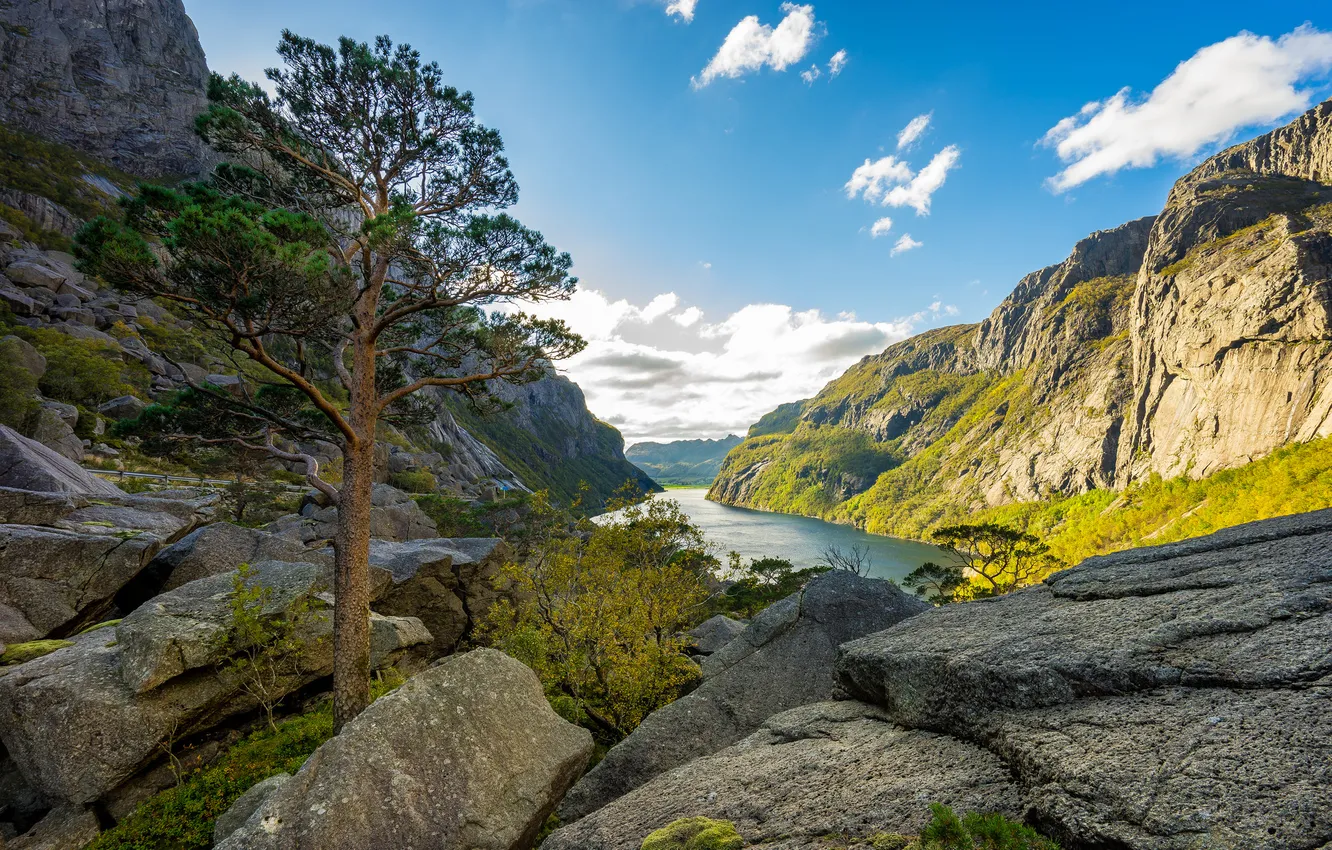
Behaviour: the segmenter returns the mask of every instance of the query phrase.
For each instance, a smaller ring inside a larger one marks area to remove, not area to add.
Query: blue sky
[[[776,403],[808,395],[860,356],[926,326],[983,319],[1025,273],[1062,259],[1086,233],[1158,211],[1172,182],[1206,154],[1279,123],[1332,92],[1332,5],[1312,2],[1049,4],[816,2],[784,5],[778,0],[696,0],[668,13],[667,0],[381,0],[372,4],[334,0],[185,0],[214,70],[259,79],[283,27],[323,40],[389,34],[439,63],[448,82],[474,92],[480,118],[501,131],[523,195],[515,213],[572,256],[586,292],[560,313],[594,342],[566,371],[587,391],[591,409],[636,439],[714,436],[743,428]],[[867,159],[884,179],[849,198],[848,182]],[[904,152],[897,149],[899,132],[922,114],[929,126]],[[1128,87],[1124,100],[1078,117],[1085,104],[1106,101]],[[917,177],[936,156],[943,183]],[[841,50],[846,60],[835,77],[828,63]],[[885,216],[893,222],[878,239],[870,231]],[[901,251],[904,233],[919,246]]]

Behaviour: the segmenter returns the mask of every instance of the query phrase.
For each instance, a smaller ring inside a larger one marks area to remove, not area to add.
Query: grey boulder
[[[6,426],[0,425],[0,486],[34,491],[76,493],[95,496],[125,496],[124,492],[110,483],[81,468],[78,464],[37,442],[24,437]]]
[[[406,493],[382,484],[376,484],[373,493],[370,522],[372,538],[393,541],[406,541],[438,537],[436,525]],[[300,515],[282,517],[269,524],[267,530],[304,544],[310,544],[332,539],[336,533],[338,515],[336,506],[321,506],[311,501]]]
[[[17,363],[21,365],[36,378],[41,378],[45,373],[47,366],[47,360],[34,346],[19,337],[12,335],[7,335],[0,339],[0,344],[9,349]]]
[[[203,579],[161,597],[161,605],[134,613],[111,632],[104,629],[77,635],[72,645],[16,667],[0,678],[0,738],[30,786],[52,799],[86,804],[102,798],[159,758],[164,744],[212,729],[230,717],[254,710],[258,704],[218,650],[218,638],[230,627],[227,601],[232,576],[225,574]],[[331,618],[321,603],[298,628],[301,650],[283,659],[274,692],[289,693],[332,673]],[[420,622],[372,615],[372,643],[376,648],[375,664],[391,664],[400,652],[430,639]],[[256,565],[256,580],[271,588],[274,596],[290,597],[321,587],[323,567],[270,563]]]
[[[331,553],[311,550],[289,539],[257,529],[248,528],[225,522],[217,522],[197,529],[161,551],[148,566],[165,578],[162,589],[172,590],[196,579],[234,570],[242,563],[254,563],[265,560],[321,562],[331,561]]]
[[[459,850],[518,850],[529,846],[562,793],[584,768],[593,748],[589,733],[562,720],[552,710],[534,673],[519,662],[495,650],[483,649],[448,658],[375,702],[309,758],[297,774],[270,793],[245,824],[217,847],[221,850],[320,850],[331,847],[360,850],[389,846],[447,848]]]
[[[1028,796],[1034,817],[1064,834],[1071,845],[1173,850],[1210,846],[1302,850],[1323,847],[1332,835],[1332,668],[1332,510],[1242,525],[1204,538],[1089,559],[1038,586],[992,600],[946,607],[844,646],[838,669],[848,692],[883,707],[892,721],[978,743],[1007,762]]]
[[[134,396],[126,395],[109,400],[98,407],[98,413],[109,418],[121,420],[137,418],[148,405]]]
[[[116,593],[140,571],[161,545],[161,540],[152,534],[128,532],[123,536],[112,533],[78,533],[60,529],[17,525],[0,526],[0,610],[7,613],[0,618],[0,640],[11,642],[68,634],[85,624],[94,622],[111,608]]]
[[[710,655],[719,650],[742,633],[748,624],[719,613],[686,633],[694,650],[700,655]]]
[[[833,571],[813,579],[805,589],[767,608],[743,632],[703,661],[704,682],[694,691],[653,713],[575,786],[560,807],[560,817],[567,822],[578,819],[666,771],[698,757],[714,753],[754,732],[768,717],[785,710],[831,698],[835,684],[834,667],[840,643],[883,630],[930,607],[886,581],[861,577],[847,571]]]
[[[892,724],[881,709],[854,701],[815,703],[772,716],[755,733],[713,755],[702,757],[666,773],[547,838],[542,850],[615,850],[638,847],[648,834],[680,818],[699,816],[732,821],[749,844],[773,850],[841,847],[881,832],[916,834],[929,818],[928,803],[941,802],[960,811],[997,811],[1016,818],[1022,814],[1022,795],[1001,759],[976,746],[929,732],[906,731]]]
[[[33,439],[64,457],[76,463],[83,459],[84,451],[82,440],[76,436],[70,424],[55,410],[49,407],[41,407],[37,412],[35,425],[32,432]]]
[[[434,637],[432,651],[436,656],[452,652],[501,595],[494,584],[508,550],[498,538],[432,538],[400,542],[371,540],[370,563],[392,572],[392,582],[374,604],[381,613],[420,618]]]
[[[216,819],[213,834],[213,844],[218,844],[240,829],[254,812],[267,798],[273,792],[291,778],[290,774],[280,773],[258,782],[237,798],[230,808]]]

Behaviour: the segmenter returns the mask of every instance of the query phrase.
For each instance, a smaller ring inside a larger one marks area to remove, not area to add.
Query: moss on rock
[[[641,850],[740,850],[747,845],[731,822],[715,820],[704,817],[693,817],[677,820],[647,836],[641,846]]]

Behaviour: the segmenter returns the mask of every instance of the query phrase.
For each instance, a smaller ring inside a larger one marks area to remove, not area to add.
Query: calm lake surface
[[[656,497],[675,499],[691,518],[724,553],[735,550],[747,559],[769,556],[785,558],[800,568],[815,565],[826,546],[835,545],[846,551],[857,545],[869,550],[872,560],[871,576],[899,580],[924,562],[942,558],[939,550],[931,545],[880,535],[868,534],[854,528],[805,517],[740,508],[707,501],[705,488],[671,489]]]

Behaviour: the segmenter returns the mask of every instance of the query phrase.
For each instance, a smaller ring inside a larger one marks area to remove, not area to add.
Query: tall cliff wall
[[[129,173],[145,176],[196,175],[204,163],[204,145],[192,130],[195,117],[204,109],[208,70],[198,36],[180,0],[14,0],[0,5],[0,121],[91,154]]]

